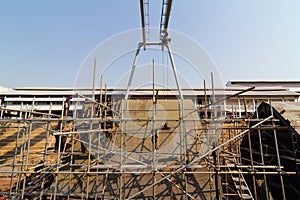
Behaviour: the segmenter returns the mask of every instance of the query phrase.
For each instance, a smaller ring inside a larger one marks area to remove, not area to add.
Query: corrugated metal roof
[[[277,86],[281,86],[287,88],[296,87],[300,87],[300,81],[287,81],[289,80],[281,81],[268,81],[254,80],[252,81],[228,81],[226,85],[227,86],[246,86],[250,87],[253,86],[259,86],[257,87],[265,86],[267,87],[272,86],[270,87]]]
[[[75,88],[74,90],[70,89],[62,90],[65,88],[36,88],[38,89],[30,88],[5,91],[0,91],[0,95],[4,96],[7,95],[7,96],[12,95],[17,96],[30,95],[34,96],[45,95],[50,96],[55,95],[59,95],[63,96],[68,95],[74,95],[77,93],[84,95],[91,95],[93,90],[86,88],[88,89],[80,88]],[[286,96],[295,97],[295,98],[300,96],[300,94],[296,92],[287,90],[286,88],[278,87],[258,87],[251,91],[245,92],[239,96],[261,97],[272,96],[281,97]],[[217,88],[214,92],[216,96],[226,96],[233,95],[241,91],[248,89],[247,87],[238,87],[240,88],[232,87],[228,87],[224,88]],[[203,88],[194,88],[192,89],[182,89],[182,94],[185,96],[204,96],[204,92]],[[137,89],[133,88],[130,91],[130,95],[152,95],[152,88]],[[118,88],[110,88],[107,92],[108,95],[112,94],[115,95],[123,95],[126,93],[126,89]],[[166,96],[173,95],[171,96],[178,95],[178,91],[175,89],[170,90],[162,89],[158,89],[159,91],[158,95],[164,95]],[[212,91],[207,89],[206,93],[208,96],[212,95]],[[94,93],[99,95],[99,89]]]
[[[9,97],[5,97],[4,100],[5,101],[12,101],[16,102],[20,101],[18,102],[26,101],[33,102],[31,101],[39,102],[43,102],[58,101],[62,102],[62,101],[66,100],[66,98],[58,97],[39,98],[35,97],[36,98],[32,97],[24,97],[18,98],[20,97],[13,98]],[[73,102],[79,101],[83,101],[86,99],[82,98],[74,98],[69,101],[75,101]]]
[[[299,134],[300,132],[300,102],[272,102],[272,106],[279,112],[280,112],[283,117],[291,122],[291,126],[295,127],[296,130]]]
[[[8,87],[1,85],[0,86],[0,92],[13,90],[13,88]]]

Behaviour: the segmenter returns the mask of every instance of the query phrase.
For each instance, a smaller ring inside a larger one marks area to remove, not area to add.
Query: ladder
[[[228,171],[230,172],[230,175],[232,179],[237,192],[239,197],[242,199],[249,200],[247,199],[253,200],[255,200],[254,199],[249,188],[243,175],[241,171],[238,167],[228,167]]]
[[[298,146],[298,133],[293,131],[291,133],[292,142],[293,152],[295,158],[296,172],[299,177],[300,171],[300,163],[297,156]]]

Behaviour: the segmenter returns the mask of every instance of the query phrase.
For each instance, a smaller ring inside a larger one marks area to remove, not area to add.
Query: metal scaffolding
[[[93,90],[91,95],[77,94],[78,98],[84,98],[85,102],[75,101],[73,116],[69,116],[66,107],[67,98],[62,101],[61,114],[53,113],[51,105],[47,113],[34,110],[35,100],[20,109],[11,110],[1,104],[0,127],[1,152],[0,157],[0,176],[2,183],[0,194],[5,199],[155,199],[268,199],[272,197],[284,199],[289,195],[299,195],[299,185],[289,184],[289,181],[299,180],[300,160],[298,147],[300,139],[298,132],[281,117],[280,113],[274,112],[271,100],[266,107],[258,107],[259,98],[248,101],[240,95],[254,89],[253,87],[225,98],[216,99],[212,73],[211,77],[212,89],[207,89],[205,80],[203,102],[199,106],[196,98],[185,98],[182,91],[171,49],[167,31],[171,10],[172,0],[163,0],[160,27],[160,42],[147,42],[146,29],[149,24],[149,0],[140,0],[143,41],[138,44],[127,87],[121,95],[107,94],[107,86],[102,90],[102,76],[100,82],[100,89],[95,89],[96,59],[94,63]],[[175,94],[165,89],[170,95],[160,95],[160,88],[155,88],[155,64],[153,60],[153,87],[150,94],[141,96],[134,94],[131,89],[134,74],[141,48],[154,45],[167,49],[176,85]],[[293,167],[288,167],[283,163],[291,159]],[[282,135],[288,139],[283,142]],[[278,183],[275,187],[272,182]]]
[[[287,171],[282,163],[283,155],[282,145],[278,140],[277,130],[281,131],[287,127],[277,126],[278,119],[272,113],[268,116],[262,118],[257,114],[256,118],[198,118],[199,109],[192,108],[193,103],[189,100],[160,99],[158,96],[155,102],[153,98],[133,99],[119,99],[109,98],[103,93],[103,102],[86,97],[86,101],[82,106],[82,110],[75,110],[74,117],[53,115],[50,109],[48,113],[40,113],[29,109],[19,110],[20,118],[1,118],[1,156],[0,175],[3,182],[1,193],[5,198],[14,199],[34,198],[41,199],[61,198],[80,199],[94,198],[99,199],[153,199],[162,198],[205,199],[261,199],[261,188],[268,199],[272,193],[269,189],[269,177],[277,176],[279,180],[282,198],[286,198],[284,176],[297,176],[298,170]],[[276,165],[266,162],[265,139],[267,130],[273,131],[274,145],[277,160]],[[260,138],[254,142],[259,144],[259,149],[253,149],[253,139],[251,135],[255,130]],[[168,108],[166,121],[161,118],[162,113],[161,107]],[[246,147],[240,144],[248,137]],[[150,116],[145,115],[145,105]],[[258,163],[256,156],[262,158]],[[245,151],[250,155],[245,157]],[[182,105],[187,106],[181,110]],[[238,110],[235,116],[239,116]],[[6,109],[1,107],[2,112]]]

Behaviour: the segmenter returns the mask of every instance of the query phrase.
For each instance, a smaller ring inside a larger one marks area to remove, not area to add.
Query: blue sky
[[[0,85],[12,87],[37,86],[72,86],[78,70],[80,66],[91,50],[111,36],[124,31],[141,27],[139,5],[139,0],[96,1],[62,0],[41,1],[37,0],[20,1],[14,0],[2,0],[0,4]],[[225,83],[229,80],[299,80],[300,72],[300,1],[296,0],[244,0],[174,0],[169,28],[180,32],[190,37],[204,47],[216,65]],[[150,0],[150,26],[159,26],[161,7],[161,2],[157,0]]]

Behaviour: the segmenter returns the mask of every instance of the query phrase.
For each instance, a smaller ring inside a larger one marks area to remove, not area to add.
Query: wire
[[[162,51],[162,66],[163,70],[162,68],[163,72],[163,91],[165,88],[165,64],[164,59],[165,55],[164,57],[164,51]]]

